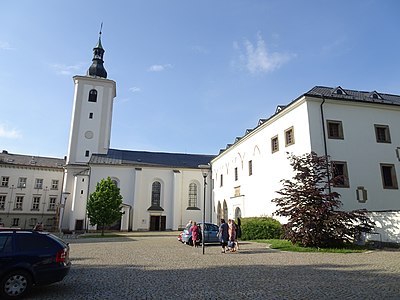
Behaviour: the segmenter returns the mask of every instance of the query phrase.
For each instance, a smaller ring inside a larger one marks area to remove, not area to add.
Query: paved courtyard
[[[359,254],[291,253],[267,249],[265,245],[254,243],[241,243],[239,252],[222,254],[219,246],[206,246],[206,254],[202,255],[201,248],[194,249],[177,241],[177,233],[133,233],[121,238],[89,239],[70,239],[72,269],[63,282],[44,287],[36,287],[27,299],[214,299],[400,299],[400,251],[376,251]]]

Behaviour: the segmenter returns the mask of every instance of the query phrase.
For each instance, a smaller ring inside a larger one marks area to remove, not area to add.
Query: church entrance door
[[[150,231],[165,231],[166,229],[166,216],[150,216]]]

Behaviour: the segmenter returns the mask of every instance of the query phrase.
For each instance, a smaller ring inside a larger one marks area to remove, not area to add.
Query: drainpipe
[[[325,157],[328,158],[328,154],[326,138],[325,124],[325,120],[324,115],[323,106],[325,102],[325,99],[323,95],[321,95],[322,99],[322,103],[320,105],[321,118],[321,122],[323,134],[324,153]],[[330,173],[328,161],[327,159],[326,163],[327,177],[329,183],[330,181]],[[328,190],[330,194],[331,192],[331,186],[332,185],[328,184]]]

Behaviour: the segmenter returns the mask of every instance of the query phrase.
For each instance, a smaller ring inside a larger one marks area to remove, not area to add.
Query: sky
[[[6,150],[10,153],[63,158],[67,153],[74,92],[73,75],[85,75],[90,65],[102,22],[102,45],[105,50],[104,63],[109,78],[117,82],[117,95],[114,101],[111,140],[111,149],[201,154],[216,154],[245,133],[246,129],[256,127],[259,119],[273,116],[277,106],[287,104],[317,85],[400,95],[400,1],[394,0],[220,0],[184,0],[108,1],[0,0],[0,151]]]

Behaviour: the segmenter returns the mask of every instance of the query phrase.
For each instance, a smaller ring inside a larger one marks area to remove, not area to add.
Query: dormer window
[[[91,102],[97,102],[97,91],[94,89],[93,89],[89,91],[89,96],[88,101]]]
[[[332,94],[341,95],[347,95],[347,93],[339,86],[336,88],[335,88],[333,92],[332,93]]]
[[[368,94],[370,95],[368,95],[370,98],[378,100],[382,100],[383,98],[375,91],[372,92]]]

